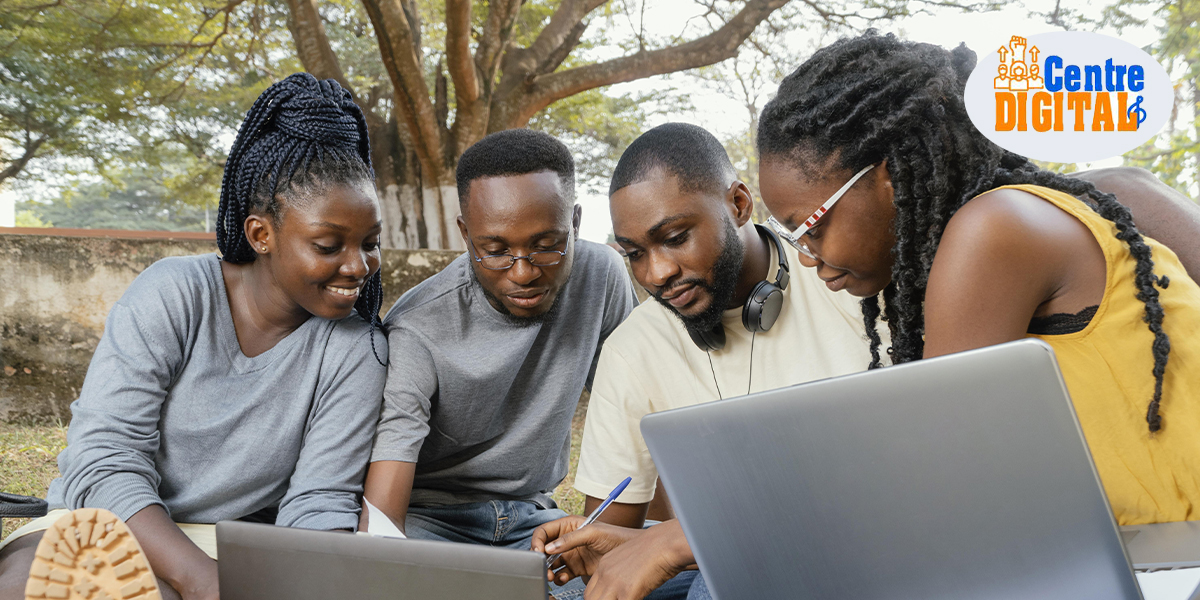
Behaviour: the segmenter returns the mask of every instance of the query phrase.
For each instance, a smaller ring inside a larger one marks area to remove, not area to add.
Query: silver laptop
[[[1200,521],[1179,522],[1124,526],[1120,527],[1122,538],[1136,570],[1143,571],[1171,570],[1175,569],[1200,567]],[[1200,587],[1196,591],[1200,595]]]
[[[720,599],[783,597],[812,599],[1075,598],[1132,600],[1142,597],[1050,347],[1034,339],[645,416],[640,427],[712,593]]]
[[[544,556],[531,552],[454,543],[380,538],[336,532],[324,532],[229,521],[216,524],[220,592],[223,600],[313,600],[353,598],[359,600],[547,600]]]

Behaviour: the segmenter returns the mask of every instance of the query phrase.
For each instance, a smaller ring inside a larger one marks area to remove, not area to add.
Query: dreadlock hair
[[[349,92],[332,79],[319,81],[309,73],[296,73],[264,90],[248,112],[230,151],[224,170],[216,226],[217,243],[224,261],[236,264],[252,263],[258,257],[244,233],[244,222],[251,214],[268,215],[276,225],[286,207],[310,202],[336,186],[374,184],[366,122],[360,109],[353,101]],[[377,272],[367,280],[354,307],[358,314],[372,325],[371,344],[377,361],[384,365],[375,347],[374,328],[383,329],[378,315],[382,299],[381,275]]]
[[[761,156],[782,158],[806,169],[832,165],[853,172],[885,160],[894,190],[895,216],[892,279],[881,295],[892,339],[888,353],[896,364],[923,358],[924,300],[929,272],[946,224],[958,209],[980,193],[1008,184],[1035,184],[1089,199],[1093,210],[1116,225],[1116,237],[1127,244],[1136,261],[1135,278],[1138,299],[1146,305],[1143,319],[1153,334],[1155,388],[1145,416],[1151,433],[1163,428],[1159,407],[1170,342],[1162,327],[1163,314],[1158,288],[1166,289],[1169,279],[1154,275],[1151,250],[1135,226],[1129,210],[1111,194],[1100,192],[1090,183],[1039,169],[1024,157],[1001,149],[982,135],[968,118],[963,98],[965,85],[977,58],[964,44],[951,52],[934,45],[902,41],[890,34],[882,36],[872,30],[861,36],[842,40],[822,49],[782,81],[778,92],[761,113],[757,138]],[[881,311],[879,296],[861,301],[872,357],[870,368],[880,368],[880,339],[874,327]]]

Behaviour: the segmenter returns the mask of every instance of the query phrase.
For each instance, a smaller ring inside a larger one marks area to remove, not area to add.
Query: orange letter
[[[1098,92],[1096,95],[1096,105],[1093,120],[1092,131],[1114,131],[1114,125],[1109,92]]]
[[[1118,92],[1118,98],[1119,112],[1118,119],[1118,131],[1137,131],[1139,125],[1136,114],[1132,115],[1128,114],[1128,108],[1127,104],[1128,96],[1128,92]]]
[[[1063,92],[1054,92],[1054,131],[1063,131]]]
[[[1027,92],[1017,92],[1017,114],[1018,118],[1017,131],[1027,131],[1028,129],[1026,109],[1027,105]]]
[[[1039,132],[1045,132],[1050,130],[1053,124],[1053,107],[1048,105],[1053,102],[1053,98],[1049,93],[1043,92],[1038,92],[1033,95],[1032,121],[1034,129]]]
[[[1012,131],[1016,125],[1016,116],[1017,108],[1015,95],[1011,92],[996,92],[996,131]]]
[[[1068,108],[1075,112],[1075,116],[1074,131],[1084,131],[1084,111],[1091,109],[1091,93],[1085,92],[1069,92],[1067,95],[1067,102]]]

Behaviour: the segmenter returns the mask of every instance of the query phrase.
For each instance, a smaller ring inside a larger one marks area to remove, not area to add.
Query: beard
[[[708,274],[708,281],[697,278],[687,279],[677,282],[670,289],[684,285],[692,284],[707,291],[711,300],[708,306],[698,314],[691,316],[684,315],[662,297],[665,290],[660,290],[652,296],[679,319],[687,330],[694,332],[708,332],[720,324],[724,313],[732,300],[742,267],[745,248],[731,220],[726,217],[721,252]]]

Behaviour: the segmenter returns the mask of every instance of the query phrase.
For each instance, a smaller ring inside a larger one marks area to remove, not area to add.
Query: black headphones
[[[786,255],[778,237],[773,231],[759,224],[754,224],[757,230],[768,237],[776,248],[779,264],[775,283],[764,279],[754,287],[742,309],[742,323],[746,330],[752,333],[768,331],[776,321],[781,311],[783,303],[783,291],[787,287],[789,279],[789,268]],[[721,350],[726,344],[726,335],[722,324],[718,322],[712,330],[699,332],[688,329],[688,333],[695,344],[702,350],[711,351]]]

